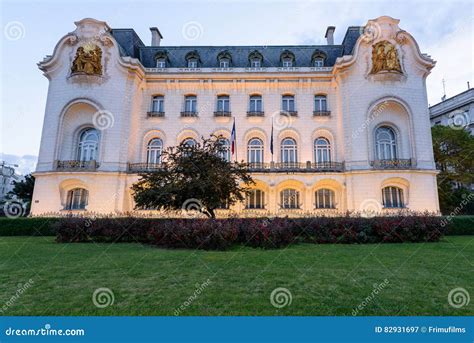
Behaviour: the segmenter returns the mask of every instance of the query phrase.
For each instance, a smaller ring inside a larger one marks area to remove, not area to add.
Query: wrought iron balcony
[[[264,116],[264,112],[262,111],[248,111],[247,114],[248,117],[262,117]]]
[[[128,171],[134,173],[141,173],[152,172],[160,170],[162,168],[160,163],[129,163],[128,166]]]
[[[215,111],[214,114],[215,117],[231,117],[231,112],[229,111]]]
[[[149,111],[148,113],[147,111],[147,116],[150,117],[163,117],[165,116],[165,112],[155,111]]]
[[[329,116],[331,115],[331,111],[325,111],[319,110],[317,111],[313,111],[313,116],[318,117],[324,117]]]
[[[182,111],[181,113],[181,117],[196,117],[198,116],[198,112],[196,111]]]
[[[344,162],[330,162],[312,163],[308,161],[304,163],[296,162],[281,162],[277,163],[273,162],[269,163],[264,163],[256,162],[247,164],[248,168],[251,172],[300,172],[304,173],[331,172],[344,172]]]
[[[414,164],[411,159],[388,159],[386,160],[375,160],[370,162],[371,166],[375,169],[411,169],[414,165]]]
[[[65,160],[63,161],[59,160],[55,162],[56,166],[56,170],[73,171],[95,171],[99,166],[99,165],[95,160],[89,161],[69,160]]]
[[[292,117],[298,116],[298,111],[293,111],[295,110],[291,111],[281,110],[280,113],[281,115],[288,116],[294,116]]]

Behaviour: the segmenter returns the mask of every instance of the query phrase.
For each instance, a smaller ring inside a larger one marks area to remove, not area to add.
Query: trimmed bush
[[[0,220],[0,236],[52,236],[57,235],[52,225],[60,219],[57,218],[42,218],[44,217],[29,218],[25,217],[13,218],[2,217]]]
[[[452,217],[446,217],[444,218],[446,225],[447,229],[446,231],[446,235],[474,235],[474,216],[454,216]]]
[[[443,217],[429,216],[399,216],[366,218],[349,217],[287,218],[273,218],[189,219],[157,219],[128,217],[124,218],[61,218],[54,226],[58,242],[137,242],[169,248],[180,248],[214,250],[225,250],[236,244],[254,247],[269,248],[282,248],[296,242],[319,243],[372,243],[429,242],[438,241],[445,231],[442,225]]]

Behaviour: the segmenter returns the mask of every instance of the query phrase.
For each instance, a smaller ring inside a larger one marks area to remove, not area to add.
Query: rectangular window
[[[254,68],[260,68],[261,66],[261,61],[256,59],[254,60],[252,60],[251,63],[251,67]]]
[[[220,112],[230,112],[230,100],[228,96],[219,96],[217,100],[217,111]]]
[[[260,96],[252,96],[250,99],[250,106],[249,111],[252,112],[263,112],[262,99]]]
[[[157,68],[166,68],[166,61],[162,59],[158,59],[160,60],[157,60]]]
[[[189,60],[188,63],[188,68],[196,68],[198,67],[198,63],[197,60]]]
[[[185,100],[185,112],[197,112],[197,98],[194,96],[187,96]]]
[[[293,96],[283,96],[282,99],[282,110],[285,111],[290,112],[294,112],[295,110],[295,101]]]
[[[223,60],[221,61],[220,62],[220,68],[229,68],[229,61],[225,60],[225,61]]]
[[[162,96],[156,96],[153,98],[151,111],[154,112],[164,112],[164,97]]]
[[[315,96],[315,111],[320,112],[326,112],[327,110],[327,100],[325,96]]]

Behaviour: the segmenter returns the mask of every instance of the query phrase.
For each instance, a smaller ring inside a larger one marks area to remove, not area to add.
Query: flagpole
[[[235,116],[234,119],[234,140],[235,144],[234,142],[235,146],[235,156],[236,162],[238,162],[237,153],[237,144],[236,135],[235,120]]]
[[[274,162],[273,141],[273,118],[272,116],[272,120],[271,135],[271,143],[270,141],[271,156],[272,156],[271,160],[272,164]]]

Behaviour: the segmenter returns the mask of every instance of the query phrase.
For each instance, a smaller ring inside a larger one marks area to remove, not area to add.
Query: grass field
[[[352,315],[353,309],[360,305],[358,315],[474,315],[474,236],[445,237],[440,243],[365,245],[320,245],[302,244],[279,250],[264,250],[238,247],[226,252],[168,250],[134,244],[57,244],[52,237],[0,237],[0,315],[174,315],[177,308],[180,315]],[[457,287],[465,288],[473,299],[468,305],[456,309],[448,304],[448,292]],[[270,293],[280,286],[291,292],[292,302],[283,308],[275,308],[270,301]],[[109,288],[113,293],[114,303],[104,308],[95,307],[92,299],[94,291],[99,288]],[[31,279],[30,286],[19,294],[18,289]]]

